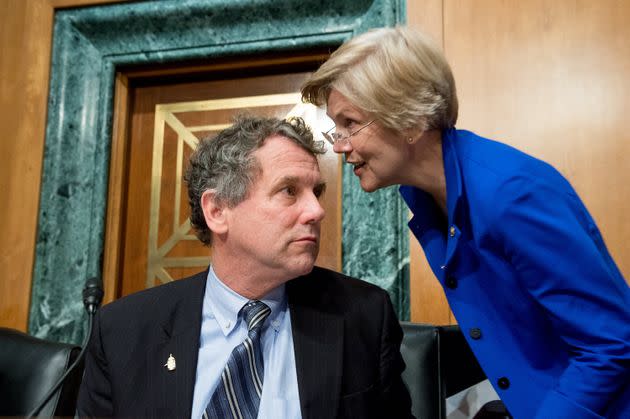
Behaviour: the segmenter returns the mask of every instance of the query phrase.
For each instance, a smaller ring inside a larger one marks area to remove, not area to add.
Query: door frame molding
[[[123,288],[121,282],[123,270],[123,250],[121,246],[124,240],[126,205],[128,194],[126,187],[129,181],[128,167],[131,137],[132,99],[135,86],[159,84],[165,81],[170,82],[174,80],[186,82],[195,81],[200,78],[206,79],[224,75],[229,77],[231,72],[239,70],[254,74],[258,71],[299,71],[315,68],[329,57],[329,52],[310,51],[304,54],[276,55],[269,57],[245,57],[210,63],[145,68],[125,69],[116,73],[114,114],[110,160],[103,268],[103,285],[105,292],[104,304],[119,298]],[[337,199],[341,202],[341,177],[339,177],[337,187],[333,189],[339,191]],[[341,242],[338,252],[341,256]],[[341,227],[337,233],[341,236]],[[336,217],[341,220],[341,213]],[[342,258],[339,256],[339,266]]]
[[[121,68],[216,59],[238,56],[284,53],[326,48],[333,49],[352,36],[375,27],[392,26],[405,20],[404,0],[357,0],[340,3],[335,0],[286,0],[279,9],[273,1],[247,3],[228,0],[164,0],[109,4],[82,8],[57,10],[55,14],[47,122],[29,326],[29,333],[54,340],[81,342],[85,332],[81,294],[86,278],[103,276],[108,195],[108,176],[121,152],[112,141],[113,134],[124,132],[126,120],[113,110],[125,101],[125,77],[115,77]]]

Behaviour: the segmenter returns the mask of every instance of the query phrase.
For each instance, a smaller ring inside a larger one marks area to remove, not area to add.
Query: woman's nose
[[[350,142],[351,141],[346,140],[344,141],[336,141],[333,146],[333,150],[334,152],[339,154],[346,153],[352,151],[352,146]]]

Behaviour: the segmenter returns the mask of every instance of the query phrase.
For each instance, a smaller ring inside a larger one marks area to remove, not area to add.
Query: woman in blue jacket
[[[630,289],[607,250],[594,221],[568,181],[551,166],[509,146],[455,128],[458,109],[454,78],[442,52],[420,33],[400,27],[372,31],[352,39],[340,47],[305,84],[301,92],[305,101],[325,106],[336,127],[325,135],[337,153],[343,153],[367,193],[392,185],[402,185],[399,190],[414,216],[408,225],[420,243],[432,269],[443,286],[452,311],[485,372],[512,415],[517,418],[630,418]]]

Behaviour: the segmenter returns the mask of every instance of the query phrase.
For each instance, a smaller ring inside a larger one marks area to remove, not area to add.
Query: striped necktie
[[[259,300],[249,302],[240,310],[248,326],[248,335],[244,342],[234,348],[222,373],[220,381],[214,393],[203,414],[203,419],[222,419],[226,418],[241,419],[256,419],[260,403],[264,374],[263,358],[260,340],[262,331],[262,326],[271,311],[269,307]]]

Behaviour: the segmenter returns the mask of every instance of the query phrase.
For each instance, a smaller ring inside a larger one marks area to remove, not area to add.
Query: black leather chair
[[[79,355],[81,347],[73,345],[42,340],[12,329],[0,328],[0,416],[25,416],[36,406]],[[83,366],[79,365],[67,378],[62,387],[56,392],[38,414],[43,417],[62,416],[74,416],[78,391],[82,376]]]
[[[469,347],[458,326],[438,326],[405,322],[401,322],[404,335],[401,347],[401,351],[406,367],[403,378],[409,390],[412,401],[412,413],[418,418],[442,419],[446,418],[446,398],[486,379],[485,375]]]

